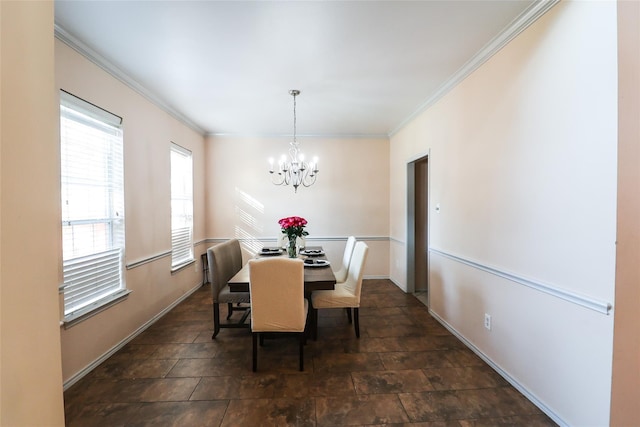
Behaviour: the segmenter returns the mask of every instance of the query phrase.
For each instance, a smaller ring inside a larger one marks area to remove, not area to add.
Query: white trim
[[[347,134],[295,134],[300,138],[307,138],[311,139],[315,138],[330,139],[382,139],[389,140],[389,134]],[[246,138],[262,138],[285,139],[291,139],[293,135],[291,134],[255,133],[221,133],[211,132],[204,135],[207,137]]]
[[[489,266],[433,248],[429,248],[429,253],[434,253],[441,256],[472,267],[506,279],[544,293],[604,314],[609,315],[612,308],[612,303],[599,300],[588,296],[582,295],[548,284],[529,279]]]
[[[125,300],[132,291],[129,289],[123,288],[118,291],[105,297],[94,303],[73,312],[65,316],[62,323],[66,329],[70,328],[103,311]]]
[[[95,360],[64,382],[63,387],[63,391],[65,391],[79,381],[94,369],[118,351],[148,328],[154,323],[187,298],[199,289],[203,285],[199,282],[196,286],[188,291],[183,295],[156,315],[150,319],[129,335],[97,359]]]
[[[163,101],[150,91],[122,71],[87,45],[69,33],[62,27],[57,22],[54,26],[54,33],[55,37],[79,53],[99,67],[129,87],[149,101],[166,112],[173,117],[201,135],[205,136],[205,131],[191,120],[181,113]]]
[[[488,43],[437,89],[433,95],[426,100],[411,114],[406,118],[389,133],[390,138],[402,129],[402,128],[435,103],[460,83],[518,35],[561,0],[538,0],[516,18],[502,31]]]
[[[398,239],[393,237],[389,237],[389,241],[399,244],[404,245],[407,243],[403,240]]]
[[[555,422],[559,425],[564,427],[569,425],[541,401],[536,395],[532,393],[487,356],[483,352],[470,342],[454,328],[430,309],[428,309],[429,314],[440,323],[466,346],[485,362],[522,394]]]
[[[154,255],[149,256],[145,258],[138,260],[126,264],[126,269],[129,270],[140,266],[144,264],[149,263],[168,256],[171,256],[172,250],[168,250]]]
[[[390,280],[390,279],[389,275],[363,275],[363,280]]]

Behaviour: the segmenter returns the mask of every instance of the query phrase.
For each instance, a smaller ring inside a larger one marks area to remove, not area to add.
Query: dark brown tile
[[[360,314],[361,338],[357,339],[344,310],[319,310],[319,338],[305,345],[305,372],[298,372],[297,341],[285,337],[267,340],[259,350],[259,372],[251,371],[252,338],[249,329],[225,329],[212,341],[211,296],[208,285],[199,289],[101,365],[64,392],[67,426],[136,426],[140,425],[197,426],[294,425],[311,426],[368,425],[440,427],[525,426],[554,426],[553,422],[430,315],[427,308],[412,295],[406,295],[389,280],[378,279],[364,281]],[[226,317],[226,308],[223,304],[221,317]]]
[[[148,357],[155,359],[167,359],[190,358],[213,358],[222,348],[222,344],[215,342],[205,342],[203,343],[192,343],[188,344],[180,343],[173,343],[156,345],[156,350]]]
[[[309,376],[308,377],[308,389],[309,396],[321,397],[336,396],[350,396],[355,395],[355,390],[352,378],[349,372],[333,372],[331,373],[315,373]]]
[[[315,426],[315,404],[313,399],[309,398],[307,399],[253,399],[231,400],[221,425],[223,427],[229,427],[236,426],[240,427],[251,426],[272,427],[288,426],[311,427]]]
[[[144,403],[132,419],[127,423],[127,427],[142,427],[146,426],[153,427],[157,426],[176,427],[203,427],[216,426],[220,424],[224,416],[228,403],[227,401],[214,401],[188,402],[160,402]]]
[[[372,353],[330,354],[326,353],[314,359],[314,372],[341,372],[356,371],[379,370],[383,370],[383,366],[377,353]]]
[[[188,328],[175,328],[167,329],[151,328],[136,337],[133,343],[136,344],[152,344],[175,343],[190,343],[194,341],[199,334],[199,330],[195,330]]]
[[[383,327],[372,327],[365,322],[361,322],[361,332],[365,333],[369,337],[397,337],[420,336],[424,336],[426,335],[423,329],[414,325],[391,325]]]
[[[447,352],[443,354],[445,358],[450,361],[453,366],[463,367],[468,366],[486,366],[486,363],[478,356],[472,351],[466,348],[458,348]]]
[[[438,351],[399,352],[390,352],[380,353],[380,357],[385,368],[389,370],[408,369],[423,369],[443,367],[453,367],[452,363],[445,356],[448,351],[443,351]]]
[[[111,358],[99,366],[94,372],[95,378],[110,378],[114,379],[123,378],[161,378],[165,376],[177,362],[177,359],[137,359],[129,360],[122,358]]]
[[[78,412],[74,413],[65,410],[66,426],[71,427],[91,427],[114,426],[124,426],[136,413],[143,403],[94,403],[83,405]]]
[[[108,359],[110,360],[115,359],[113,360],[123,359],[127,360],[140,359],[144,359],[148,358],[156,351],[159,346],[156,344],[137,344],[129,343],[122,348]]]
[[[538,415],[515,416],[498,418],[487,418],[472,420],[460,420],[459,422],[461,427],[487,427],[510,426],[542,427],[553,427],[557,425],[555,422],[545,415],[542,414]]]
[[[451,421],[440,421],[428,422],[406,423],[382,424],[374,424],[364,425],[360,427],[368,427],[372,426],[381,427],[462,427],[458,421],[453,420]]]
[[[389,371],[370,371],[352,372],[352,376],[355,386],[357,394],[377,394],[406,393],[428,391],[433,390],[433,388],[421,370],[391,370]]]
[[[424,336],[416,337],[411,336],[402,338],[403,351],[416,351],[439,350],[447,350],[459,348],[464,348],[463,344],[458,339],[453,336]]]
[[[502,387],[509,385],[505,380],[491,368],[487,366],[477,366],[479,367],[445,368],[432,368],[423,370],[429,381],[436,390],[453,390]]]
[[[359,339],[359,351],[365,353],[372,353],[395,352],[404,351],[406,347],[403,342],[405,338],[399,337],[376,337],[372,338],[367,337]]]
[[[398,394],[375,394],[373,395],[359,395],[351,397],[336,397],[316,398],[316,406],[317,426],[359,425],[376,424],[404,423],[410,421],[398,398]]]
[[[235,358],[190,359],[179,359],[175,365],[167,375],[167,377],[190,377],[224,376],[235,375],[239,376],[246,374],[251,371],[251,358],[250,354]]]
[[[359,311],[359,315],[361,319],[364,317],[384,317],[402,315],[406,314],[403,307],[386,307],[382,308],[378,307],[361,307]]]
[[[114,402],[143,402],[166,401],[181,401],[188,400],[199,382],[201,378],[170,378],[166,379],[143,379],[121,380],[115,381],[111,383],[108,390]]]
[[[464,400],[460,397],[459,392],[447,391],[435,391],[430,392],[399,394],[399,397],[409,417],[412,422],[422,422],[455,420],[472,418],[477,415],[476,408],[465,405]]]
[[[539,410],[530,402],[514,389],[510,387],[501,387],[473,390],[441,391],[401,394],[399,396],[412,421],[437,421],[475,419],[506,417],[526,414],[529,415],[540,414]]]

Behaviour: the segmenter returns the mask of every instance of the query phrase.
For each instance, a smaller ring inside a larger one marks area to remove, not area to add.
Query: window
[[[124,284],[123,273],[125,228],[124,221],[123,168],[123,137],[120,118],[61,90],[60,111],[61,159],[61,181],[64,311],[65,321],[71,321],[99,307],[106,305],[127,294]]]
[[[176,270],[189,263],[194,260],[193,245],[193,189],[192,166],[192,155],[190,151],[172,143],[170,152],[171,154],[171,226],[172,248],[172,270]]]

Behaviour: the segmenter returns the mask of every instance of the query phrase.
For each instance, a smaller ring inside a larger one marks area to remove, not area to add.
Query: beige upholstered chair
[[[304,352],[306,319],[308,311],[308,302],[304,297],[304,264],[302,260],[281,257],[249,260],[250,282],[250,291],[252,304],[251,315],[251,324],[253,339],[253,371],[257,371],[257,348],[258,338],[262,344],[262,334],[272,332],[291,332],[299,335],[299,343],[300,371],[304,371]]]
[[[356,335],[359,339],[360,334],[359,327],[359,310],[364,266],[368,251],[368,246],[363,242],[357,242],[355,245],[346,280],[342,283],[337,283],[334,290],[326,290],[314,291],[311,296],[312,302],[314,321],[314,325],[317,325],[317,309],[340,308],[348,308],[349,320],[351,320],[350,312],[352,308]]]
[[[354,247],[356,243],[356,240],[354,236],[349,236],[347,240],[343,256],[342,262],[338,271],[334,271],[337,283],[342,283],[346,281],[348,274],[349,265],[351,261],[352,256]]]
[[[250,293],[246,292],[231,292],[228,285],[228,281],[242,268],[242,254],[239,241],[235,238],[207,249],[207,256],[209,268],[208,274],[212,292],[213,310],[214,332],[211,339],[215,339],[221,328],[250,328],[249,324],[245,322],[249,314]],[[240,311],[244,312],[242,317],[238,322],[220,323],[220,315],[219,304],[227,302],[228,308],[227,320],[230,319],[234,311]],[[239,305],[244,303],[244,307]]]

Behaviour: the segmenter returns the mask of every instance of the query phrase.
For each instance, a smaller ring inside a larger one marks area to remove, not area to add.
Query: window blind
[[[62,235],[63,257],[63,287],[65,320],[69,321],[112,301],[126,293],[123,276],[124,246],[124,202],[123,137],[120,118],[62,90],[60,101]]]
[[[172,269],[174,270],[194,260],[193,245],[193,188],[192,155],[190,151],[172,142],[170,151],[171,155],[171,227],[172,249]]]

